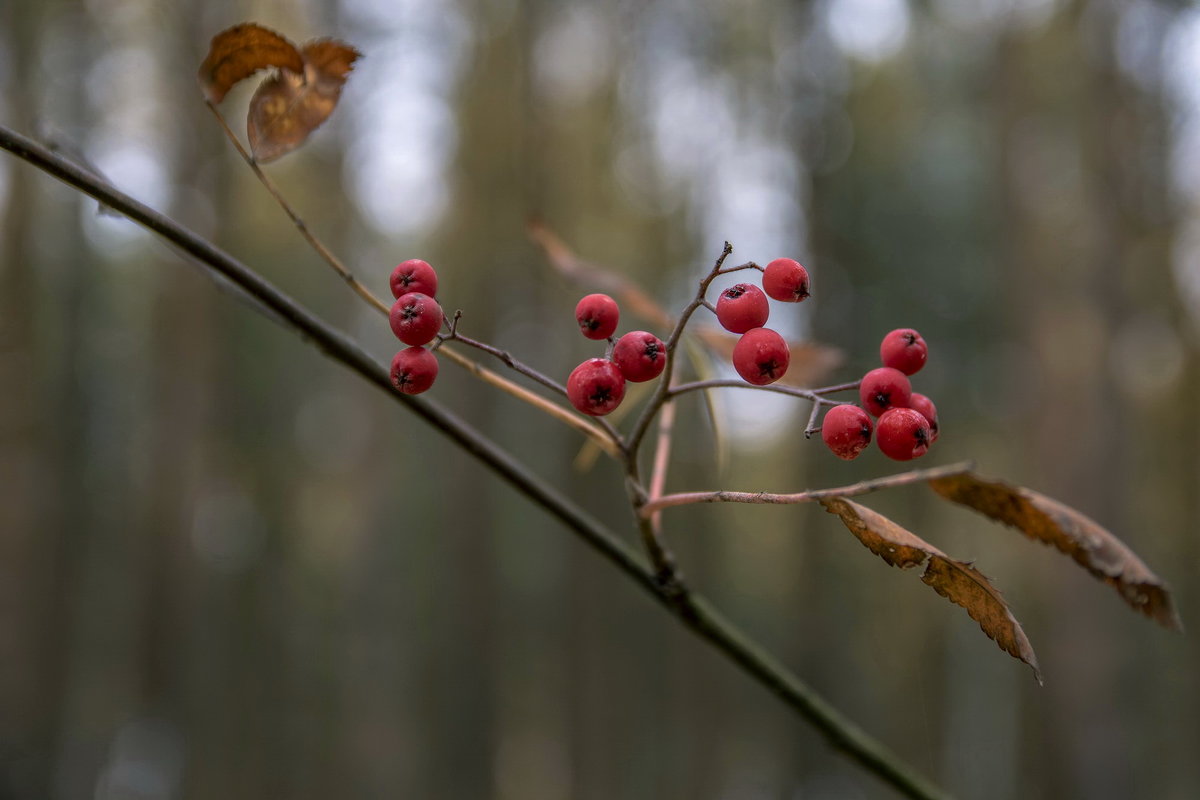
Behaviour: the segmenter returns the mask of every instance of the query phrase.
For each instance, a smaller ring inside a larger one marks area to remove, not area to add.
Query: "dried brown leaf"
[[[986,634],[1006,652],[1029,665],[1038,681],[1042,681],[1035,654],[1025,634],[999,592],[986,577],[971,564],[953,559],[888,518],[845,498],[834,497],[820,500],[826,510],[838,516],[861,543],[891,566],[907,569],[924,565],[921,579],[941,596],[964,608]]]
[[[960,475],[932,480],[929,484],[938,494],[952,501],[969,507],[993,519],[1019,529],[1029,537],[1047,544],[1068,555],[1094,576],[1114,587],[1125,601],[1136,610],[1168,628],[1183,630],[1167,587],[1128,547],[1107,530],[1078,511],[1032,490],[1000,481],[986,479],[969,472]]]
[[[308,136],[330,116],[339,101],[342,88],[359,54],[352,46],[332,40],[323,39],[307,43],[302,49],[303,65],[300,71],[283,70],[260,86],[252,99],[248,116],[248,135],[253,155],[257,161],[264,163],[277,159],[300,146]]]
[[[199,79],[206,98],[214,104],[220,103],[233,85],[262,69],[275,68],[290,70],[294,73],[303,73],[304,60],[300,51],[286,38],[275,32],[254,23],[246,23],[229,28],[213,37],[208,54],[199,69]]]

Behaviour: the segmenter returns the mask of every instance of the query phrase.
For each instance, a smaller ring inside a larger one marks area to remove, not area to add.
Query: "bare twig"
[[[813,400],[811,412],[804,433],[806,438],[811,438],[812,434],[821,431],[817,423],[820,410],[823,404],[818,400]]]
[[[652,468],[648,499],[650,503],[661,497],[665,486],[666,476],[668,470],[676,411],[676,405],[668,401],[663,407],[658,420],[659,429],[655,455]],[[653,530],[656,536],[661,536],[661,514],[655,513],[650,518]]]
[[[467,346],[478,349],[493,356],[515,371],[530,378],[566,398],[567,392],[565,387],[542,373],[518,360],[509,352],[463,335],[457,329],[456,324],[447,335],[438,337],[444,341],[457,341]],[[457,322],[458,314],[455,320]]]
[[[853,496],[884,489],[963,474],[971,470],[974,466],[970,461],[950,465],[901,473],[864,481],[846,486],[784,494],[764,492],[742,492],[725,490],[671,494],[645,503],[638,511],[644,518],[666,508],[691,504],[728,502],[755,504],[795,504],[815,501],[823,498]]]
[[[696,296],[678,318],[665,344],[665,365],[662,377],[654,394],[643,410],[627,440],[631,473],[636,476],[639,471],[636,459],[638,448],[651,422],[667,398],[670,390],[674,370],[676,351],[682,333],[692,315],[705,301],[705,296],[708,288],[719,273],[733,249],[729,242],[725,242],[722,250],[709,274],[701,280]]]
[[[310,230],[305,222],[288,202],[262,169],[254,158],[242,145],[215,104],[206,99],[205,103],[216,118],[224,133],[257,178],[292,221],[294,225],[310,245],[361,298],[374,307],[386,314],[390,312],[390,305],[381,300],[356,278],[353,274]]]
[[[666,591],[656,575],[617,537],[496,444],[435,403],[393,391],[387,370],[345,334],[332,328],[259,275],[210,242],[24,136],[0,125],[0,147],[128,217],[239,286],[247,295],[319,349],[388,394],[391,399],[410,410],[567,527],[674,614],[681,623],[710,644],[819,730],[828,742],[907,797],[934,800],[947,796],[826,702],[697,595],[675,596]]]
[[[457,341],[467,346],[478,349],[493,356],[515,371],[550,389],[563,397],[567,397],[567,391],[565,387],[534,368],[518,360],[508,351],[462,335],[456,327],[461,313],[456,313],[450,332],[440,338],[442,342]],[[606,419],[585,420],[575,417],[590,427],[589,434],[597,427],[604,431],[608,439],[608,446],[604,451],[616,458],[624,447],[624,442],[619,432]]]
[[[671,399],[689,392],[720,388],[735,388],[780,393],[816,402],[839,405],[839,401],[825,400],[824,395],[858,387],[858,383],[837,385],[832,387],[823,387],[816,389],[808,389],[778,384],[756,385],[737,379],[714,379],[676,385],[667,392],[667,397]]]

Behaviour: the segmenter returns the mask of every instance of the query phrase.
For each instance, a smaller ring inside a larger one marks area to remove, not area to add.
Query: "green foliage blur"
[[[1173,3],[1058,0],[581,1],[383,0],[236,2],[229,0],[0,2],[0,120],[87,161],[117,185],[215,241],[386,360],[396,347],[386,324],[319,261],[237,157],[204,107],[194,78],[212,34],[251,19],[299,41],[330,34],[363,51],[334,117],[299,150],[266,168],[315,231],[380,295],[396,262],[421,256],[439,268],[443,305],[464,311],[460,328],[560,378],[598,349],[575,332],[571,309],[585,288],[557,276],[525,233],[538,218],[589,261],[628,276],[669,307],[681,306],[728,239],[738,260],[796,257],[813,273],[813,297],[796,310],[774,306],[772,324],[843,352],[830,381],[852,380],[876,364],[879,338],[895,326],[919,328],[932,352],[915,384],[938,404],[943,432],[925,465],[973,458],[981,472],[1029,486],[1078,507],[1117,534],[1172,586],[1185,626],[1199,621],[1200,265],[1200,11]],[[0,799],[53,798],[881,798],[893,796],[548,518],[397,405],[250,308],[166,245],[8,155],[0,159]],[[690,581],[836,705],[954,795],[975,798],[1190,798],[1200,793],[1200,644],[1144,621],[1065,558],[914,487],[863,501],[996,580],[1039,654],[1045,688],[914,576],[887,568],[817,507],[691,506],[665,514],[666,535]],[[845,464],[802,435],[809,409],[786,398],[732,390],[719,396],[717,437],[698,398],[681,405],[669,491],[722,488],[788,491],[846,483],[897,469],[875,451]],[[619,470],[604,459],[582,470],[578,434],[446,364],[430,396],[487,433],[633,541]],[[253,88],[232,91],[222,108],[240,121]]]

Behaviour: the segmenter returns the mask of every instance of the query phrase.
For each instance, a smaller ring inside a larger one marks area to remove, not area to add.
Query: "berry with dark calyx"
[[[419,259],[411,259],[403,262],[394,269],[390,277],[390,287],[394,298],[398,298],[411,292],[418,292],[435,298],[438,286],[438,278],[435,270],[426,261]]]
[[[391,310],[389,319],[393,333],[405,344],[416,346],[428,344],[435,338],[442,325],[443,313],[439,304],[431,297],[423,293],[411,292],[397,299]]]
[[[610,360],[601,358],[593,358],[584,362],[574,369],[568,378],[567,385],[568,398],[574,407],[581,412],[593,416],[604,416],[616,409],[620,405],[625,393],[625,378],[615,363]]]
[[[644,331],[633,331],[620,337],[614,346],[612,359],[627,380],[633,382],[642,382],[651,380],[661,375],[666,363],[666,352],[664,343],[655,335]]]
[[[767,385],[781,378],[787,371],[790,360],[790,351],[784,339],[774,330],[759,327],[747,331],[735,345],[732,358],[735,369],[742,378],[753,385]]]
[[[870,415],[859,406],[845,404],[833,406],[825,415],[821,428],[821,435],[824,442],[833,453],[844,460],[853,460],[870,444],[873,427]]]
[[[939,435],[939,430],[937,410],[934,404],[928,397],[921,393],[913,392],[910,399],[909,407],[921,413],[928,421],[930,434],[929,439],[930,444],[935,443]]]
[[[605,294],[591,294],[582,298],[578,303],[575,310],[575,317],[582,333],[586,338],[594,340],[605,340],[612,336],[617,327],[619,318],[619,307],[613,298]]]
[[[413,395],[422,393],[432,386],[438,374],[439,364],[434,354],[422,346],[412,346],[396,353],[392,361],[390,374],[392,385],[401,393]]]
[[[922,414],[912,408],[890,408],[878,420],[876,437],[880,450],[887,456],[895,460],[906,461],[922,456],[927,452],[930,439],[929,423]]]
[[[738,283],[728,288],[721,293],[716,306],[716,312],[719,323],[728,331],[741,334],[764,325],[769,315],[769,304],[766,296],[761,289],[751,283]]]
[[[928,350],[926,342],[917,331],[909,328],[892,330],[882,340],[880,350],[881,360],[884,366],[895,368],[907,375],[912,375],[919,371],[926,363]]]
[[[773,299],[785,302],[800,302],[810,296],[809,276],[807,270],[795,260],[787,258],[779,258],[770,262],[763,271],[762,287],[766,294]]]
[[[910,382],[906,375],[896,369],[889,367],[882,367],[867,372],[862,379],[860,385],[860,400],[863,407],[874,416],[878,417],[891,407],[908,407],[912,391]]]

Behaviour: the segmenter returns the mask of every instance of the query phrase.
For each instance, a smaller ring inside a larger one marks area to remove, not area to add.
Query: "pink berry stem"
[[[662,408],[658,423],[658,434],[649,488],[648,502],[652,502],[663,496],[667,472],[668,471],[673,431],[676,414],[676,404],[667,401]],[[661,536],[661,514],[653,514],[649,519],[656,536]]]
[[[853,496],[906,485],[965,474],[974,468],[973,462],[961,462],[945,466],[909,471],[863,481],[845,486],[786,494],[763,492],[748,492],[721,490],[716,491],[669,494],[649,501],[640,508],[639,513],[645,519],[666,508],[701,503],[716,503],[727,502],[753,504],[796,504],[816,501],[824,498]]]

